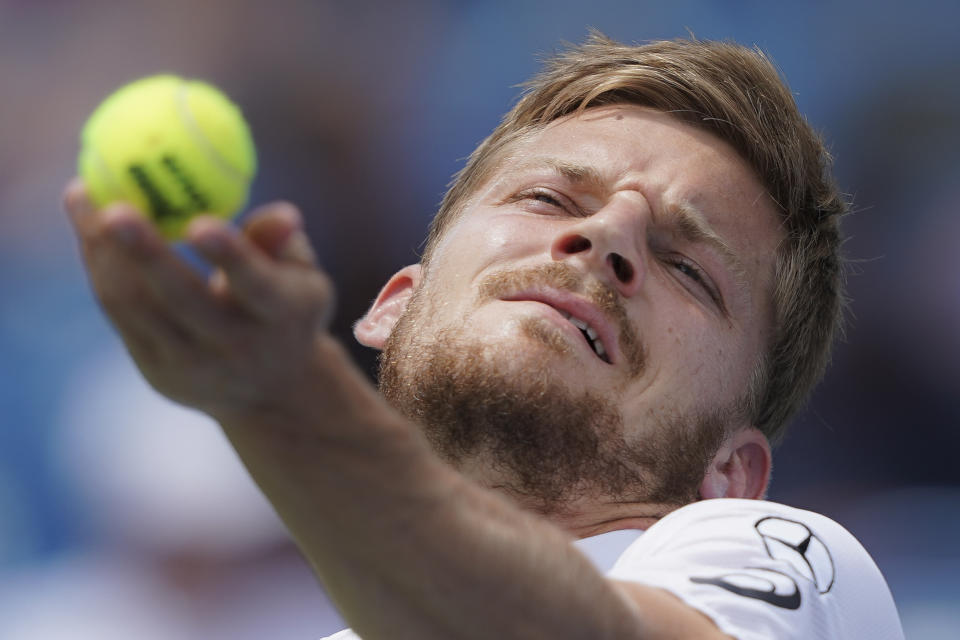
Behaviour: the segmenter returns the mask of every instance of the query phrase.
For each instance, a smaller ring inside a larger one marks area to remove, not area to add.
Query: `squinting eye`
[[[547,193],[541,192],[530,194],[529,198],[559,207],[563,205],[555,198]]]
[[[704,282],[702,274],[695,268],[691,265],[682,261],[677,261],[673,264],[681,273],[700,283]]]
[[[541,187],[536,187],[519,192],[508,200],[512,202],[522,203],[532,208],[532,212],[548,213],[559,212],[579,216],[583,214],[574,202],[563,195],[553,190]]]
[[[519,193],[514,198],[519,201],[524,200],[532,200],[560,208],[564,208],[564,204],[558,196],[551,191],[541,188],[535,188]]]
[[[694,264],[680,257],[670,257],[668,260],[679,272],[705,290],[712,300],[717,304],[722,306],[722,301],[718,292],[703,270],[698,267]]]

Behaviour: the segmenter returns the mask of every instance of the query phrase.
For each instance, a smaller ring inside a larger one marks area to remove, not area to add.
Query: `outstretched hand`
[[[216,417],[246,412],[287,411],[304,373],[316,364],[319,340],[332,340],[326,331],[332,315],[334,294],[330,279],[318,269],[297,208],[284,202],[267,205],[253,213],[240,231],[214,217],[201,217],[190,223],[185,240],[216,269],[208,279],[189,266],[168,244],[144,215],[124,203],[97,210],[91,203],[79,178],[69,184],[64,195],[65,206],[76,232],[93,289],[145,377],[159,391],[178,402],[207,412]]]

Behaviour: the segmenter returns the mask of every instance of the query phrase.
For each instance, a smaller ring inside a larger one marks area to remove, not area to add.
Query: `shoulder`
[[[636,581],[664,588],[712,617],[727,634],[738,638],[771,637],[903,638],[892,597],[881,573],[862,545],[843,526],[821,514],[766,501],[731,499],[715,499],[693,503],[675,511],[654,525],[624,552],[609,574],[611,578]]]
[[[850,535],[841,525],[822,514],[778,503],[762,500],[719,498],[691,503],[668,514],[649,529],[648,533],[666,529],[687,526],[697,523],[703,524],[710,523],[716,524],[748,521],[755,522],[759,519],[770,518],[809,523],[841,535]]]
[[[703,573],[713,569],[721,571],[763,567],[759,571],[770,573],[777,571],[802,578],[822,593],[830,593],[836,580],[838,565],[842,564],[846,572],[854,571],[867,577],[882,579],[872,560],[854,536],[839,524],[820,514],[768,501],[733,499],[712,499],[691,504],[673,512],[655,524],[621,556],[614,568],[615,573],[637,565],[652,566],[662,559],[671,562],[676,570],[683,571],[684,567]]]
[[[708,554],[714,549],[730,552],[741,546],[751,549],[758,548],[758,541],[768,551],[777,555],[790,549],[803,549],[817,565],[821,559],[828,563],[834,552],[842,552],[846,555],[865,556],[866,552],[853,535],[838,523],[821,514],[768,501],[739,499],[712,499],[689,504],[671,513],[651,527],[630,551],[652,553],[661,550],[698,543],[696,550]]]

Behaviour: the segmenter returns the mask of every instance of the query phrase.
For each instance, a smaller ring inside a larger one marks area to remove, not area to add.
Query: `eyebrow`
[[[745,281],[746,272],[742,263],[737,254],[724,239],[720,236],[709,226],[704,215],[697,209],[686,203],[672,205],[667,209],[670,221],[684,239],[691,243],[705,245],[720,255],[725,265],[732,275],[737,285],[742,286]]]
[[[602,192],[607,191],[607,185],[599,171],[592,167],[550,157],[538,157],[522,163],[512,169],[509,173],[521,173],[545,169],[549,169],[577,186],[586,187],[593,191]]]

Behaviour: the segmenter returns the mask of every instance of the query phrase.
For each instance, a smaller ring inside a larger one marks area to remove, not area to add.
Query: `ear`
[[[419,285],[421,277],[421,264],[414,264],[405,267],[393,275],[382,289],[368,311],[354,326],[354,337],[363,345],[381,350],[397,321],[405,309],[412,293]]]
[[[737,429],[727,437],[710,464],[700,488],[701,498],[738,498],[759,499],[765,496],[770,477],[772,458],[769,442],[764,434],[754,427]]]

